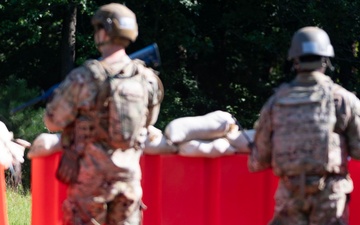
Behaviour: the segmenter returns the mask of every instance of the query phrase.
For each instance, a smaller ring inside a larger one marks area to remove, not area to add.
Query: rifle
[[[151,65],[155,67],[157,67],[161,65],[160,54],[159,55],[158,45],[155,43],[152,44],[131,54],[128,56],[132,59],[139,59],[145,62],[146,65]],[[25,108],[35,104],[50,97],[55,89],[61,84],[59,82],[51,87],[45,92],[42,95],[35,98],[17,107],[10,110],[10,114],[13,114]]]
[[[255,148],[256,148],[254,141],[249,137],[245,131],[245,130],[240,123],[235,117],[236,116],[232,116],[235,121],[237,126],[238,126],[239,130],[242,131],[244,136],[248,143],[248,146],[251,151]]]

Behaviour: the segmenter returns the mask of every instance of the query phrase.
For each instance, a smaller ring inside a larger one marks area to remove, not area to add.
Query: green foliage
[[[168,83],[169,85],[165,87],[165,97],[162,106],[161,112],[159,116],[158,122],[156,126],[162,129],[167,125],[170,121],[179,117],[190,116],[194,116],[204,114],[216,108],[215,103],[208,99],[199,87],[197,82],[194,78],[187,74],[186,68],[180,68],[179,70],[167,75],[167,76],[162,79],[164,83]],[[166,80],[171,78],[171,82]],[[160,75],[161,79],[163,77]]]
[[[27,82],[23,79],[18,79],[11,75],[7,80],[5,84],[0,85],[1,92],[0,93],[0,112],[1,120],[7,125],[8,129],[14,132],[15,138],[21,138],[27,140],[33,140],[40,132],[44,132],[46,131],[45,127],[42,122],[43,107],[38,107],[42,104],[43,106],[45,102],[41,102],[36,105],[30,106],[14,114],[10,114],[10,110],[15,108],[32,99],[41,95],[41,93],[38,88],[31,89],[27,86]]]
[[[95,7],[93,1],[75,0],[59,0],[37,1],[26,0],[20,1],[13,0],[1,3],[0,11],[2,15],[2,19],[0,22],[0,35],[3,41],[0,44],[1,53],[0,54],[0,66],[2,74],[7,75],[13,74],[18,78],[22,78],[28,81],[29,85],[43,88],[45,89],[62,80],[61,73],[61,43],[63,24],[65,21],[66,12],[70,4],[76,4],[80,13],[78,20],[78,34],[80,41],[78,49],[84,49],[88,55],[89,49],[93,49],[93,42],[87,42],[92,35],[89,16],[94,11]],[[0,76],[0,83],[4,83],[6,76]],[[81,34],[86,34],[85,42]]]
[[[287,53],[293,33],[303,26],[319,26],[328,32],[335,50],[336,57],[331,60],[336,70],[327,72],[334,80],[354,92],[360,92],[359,59],[360,26],[359,1],[341,0],[326,1],[256,0],[251,1],[239,0],[230,1],[212,0],[151,1],[147,0],[121,1],[136,13],[139,26],[139,36],[136,42],[128,47],[127,52],[131,53],[155,42],[159,45],[162,62],[160,77],[165,86],[165,96],[157,126],[162,129],[173,119],[184,116],[200,115],[216,110],[226,110],[233,114],[245,128],[251,128],[257,118],[261,107],[279,84],[293,78],[292,65],[287,60]],[[39,89],[46,89],[61,81],[61,49],[61,39],[69,4],[77,7],[76,43],[75,66],[90,58],[97,58],[99,54],[93,43],[92,28],[90,22],[91,16],[98,6],[112,1],[94,0],[72,0],[24,1],[8,0],[0,4],[0,12],[2,16],[0,34],[3,40],[0,44],[0,66],[1,70],[0,85],[0,110],[2,118],[17,136],[31,140],[41,131],[45,130],[41,118],[44,104],[40,103],[14,115],[7,113],[10,109],[40,94]],[[7,78],[12,74],[12,82]]]
[[[0,85],[0,120],[5,123],[9,131],[14,132],[14,138],[20,138],[32,142],[39,133],[47,132],[42,120],[43,108],[38,106],[42,103],[34,106],[30,106],[14,114],[10,114],[10,110],[40,95],[40,91],[37,89],[29,89],[25,80],[15,78],[14,76],[10,76],[4,85]],[[30,160],[26,156],[26,151],[25,154],[25,161],[22,165],[22,182],[25,189],[30,188]],[[7,170],[7,174],[9,177],[9,173]]]

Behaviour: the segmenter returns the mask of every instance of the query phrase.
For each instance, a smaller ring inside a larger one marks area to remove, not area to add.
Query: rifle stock
[[[150,45],[129,55],[130,59],[139,59],[145,62],[145,64],[149,66],[151,65],[155,67],[157,67],[161,65],[160,54],[159,55],[158,44],[154,43]],[[37,103],[50,97],[55,89],[61,84],[59,82],[51,87],[45,92],[42,95],[30,100],[30,101],[26,102],[23,104],[10,110],[10,114],[13,114],[28,107]]]

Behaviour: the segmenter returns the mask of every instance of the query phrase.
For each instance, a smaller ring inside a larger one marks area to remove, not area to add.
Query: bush
[[[25,80],[21,79],[15,79],[12,75],[7,79],[6,84],[0,85],[0,120],[7,126],[8,130],[14,132],[14,138],[20,138],[32,142],[36,137],[39,134],[47,131],[42,120],[44,109],[45,101],[41,101],[31,106],[27,107],[22,110],[12,114],[10,111],[16,107],[42,94],[41,93],[38,88],[28,88]],[[22,177],[22,185],[24,190],[28,190],[30,187],[30,176],[31,162],[26,158],[26,151],[24,156],[25,160],[21,167]],[[6,173],[7,180],[11,180],[11,174],[9,169]]]

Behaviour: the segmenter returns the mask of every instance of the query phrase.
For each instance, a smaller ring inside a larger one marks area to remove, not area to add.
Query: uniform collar
[[[295,83],[299,83],[312,84],[318,83],[320,80],[329,79],[331,78],[328,76],[318,71],[312,71],[310,72],[306,72],[298,73],[294,80]]]

